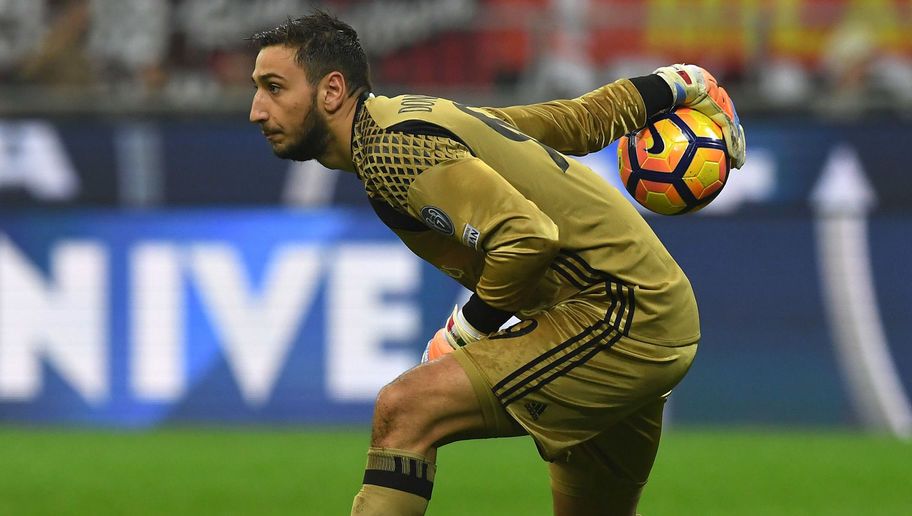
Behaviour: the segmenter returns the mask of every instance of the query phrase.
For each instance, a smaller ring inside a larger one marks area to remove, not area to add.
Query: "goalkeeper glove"
[[[745,135],[735,108],[726,90],[718,85],[716,79],[707,71],[699,66],[686,64],[677,64],[658,68],[653,72],[661,77],[671,88],[675,106],[689,107],[707,116],[721,127],[733,168],[739,168],[744,164],[746,156]]]
[[[429,341],[421,359],[422,363],[428,362],[452,351],[457,348],[481,339],[487,335],[472,326],[464,317],[461,309],[457,305],[446,322],[445,326],[436,332],[433,338]]]

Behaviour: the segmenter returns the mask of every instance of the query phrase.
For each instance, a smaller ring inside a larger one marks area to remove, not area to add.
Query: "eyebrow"
[[[259,82],[265,82],[271,79],[275,79],[284,80],[284,77],[278,74],[271,72],[254,77],[250,77],[255,84]]]

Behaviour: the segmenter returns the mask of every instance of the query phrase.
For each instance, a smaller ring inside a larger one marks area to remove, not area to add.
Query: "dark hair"
[[[363,88],[372,89],[368,62],[355,30],[349,25],[332,15],[320,10],[314,10],[312,14],[293,19],[289,18],[282,24],[272,29],[257,33],[247,38],[262,48],[277,45],[282,45],[297,48],[296,60],[306,73],[311,84],[316,84],[327,74],[333,71],[339,71],[344,75],[352,95]]]

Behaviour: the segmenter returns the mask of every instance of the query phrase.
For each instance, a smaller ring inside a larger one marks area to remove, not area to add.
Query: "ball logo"
[[[438,208],[433,206],[426,206],[421,209],[421,216],[427,226],[445,235],[454,235],[454,226],[452,222],[445,212]]]
[[[652,146],[647,149],[647,153],[652,154],[662,154],[665,150],[665,144],[661,132],[657,130],[654,124],[648,124],[648,130],[653,140]]]

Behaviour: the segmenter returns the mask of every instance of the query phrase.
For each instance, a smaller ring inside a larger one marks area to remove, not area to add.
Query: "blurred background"
[[[375,217],[356,178],[309,163],[279,161],[248,118],[254,51],[244,38],[318,6],[329,9],[357,28],[370,59],[377,94],[425,93],[480,106],[501,106],[577,96],[602,84],[677,62],[697,63],[711,70],[736,101],[748,139],[748,161],[710,206],[692,216],[668,217],[644,214],[689,276],[697,292],[704,336],[695,365],[672,397],[666,413],[670,446],[661,453],[641,512],[659,514],[909,514],[912,369],[912,1],[900,0],[343,0],[321,3],[293,0],[0,0],[0,465],[0,514],[345,514],[360,477],[373,400],[380,387],[417,362],[426,341],[468,293],[409,253]],[[470,489],[479,514],[548,514],[547,479],[530,442],[446,446],[432,514],[464,514],[464,489]],[[617,187],[616,145],[582,160]]]
[[[0,423],[149,428],[167,423],[244,424],[367,424],[377,389],[417,361],[424,344],[466,292],[413,256],[374,217],[354,176],[275,159],[256,127],[247,122],[255,51],[244,38],[315,7],[327,8],[355,26],[370,57],[376,94],[427,93],[482,106],[501,106],[575,96],[618,78],[642,75],[671,62],[697,63],[712,71],[736,101],[748,139],[748,161],[709,208],[677,219],[644,214],[692,279],[700,303],[704,337],[696,364],[668,406],[671,425],[804,427],[865,430],[909,437],[912,382],[912,167],[912,2],[903,0],[400,0],[311,2],[295,0],[0,0]],[[616,149],[613,145],[583,161],[617,185]]]

